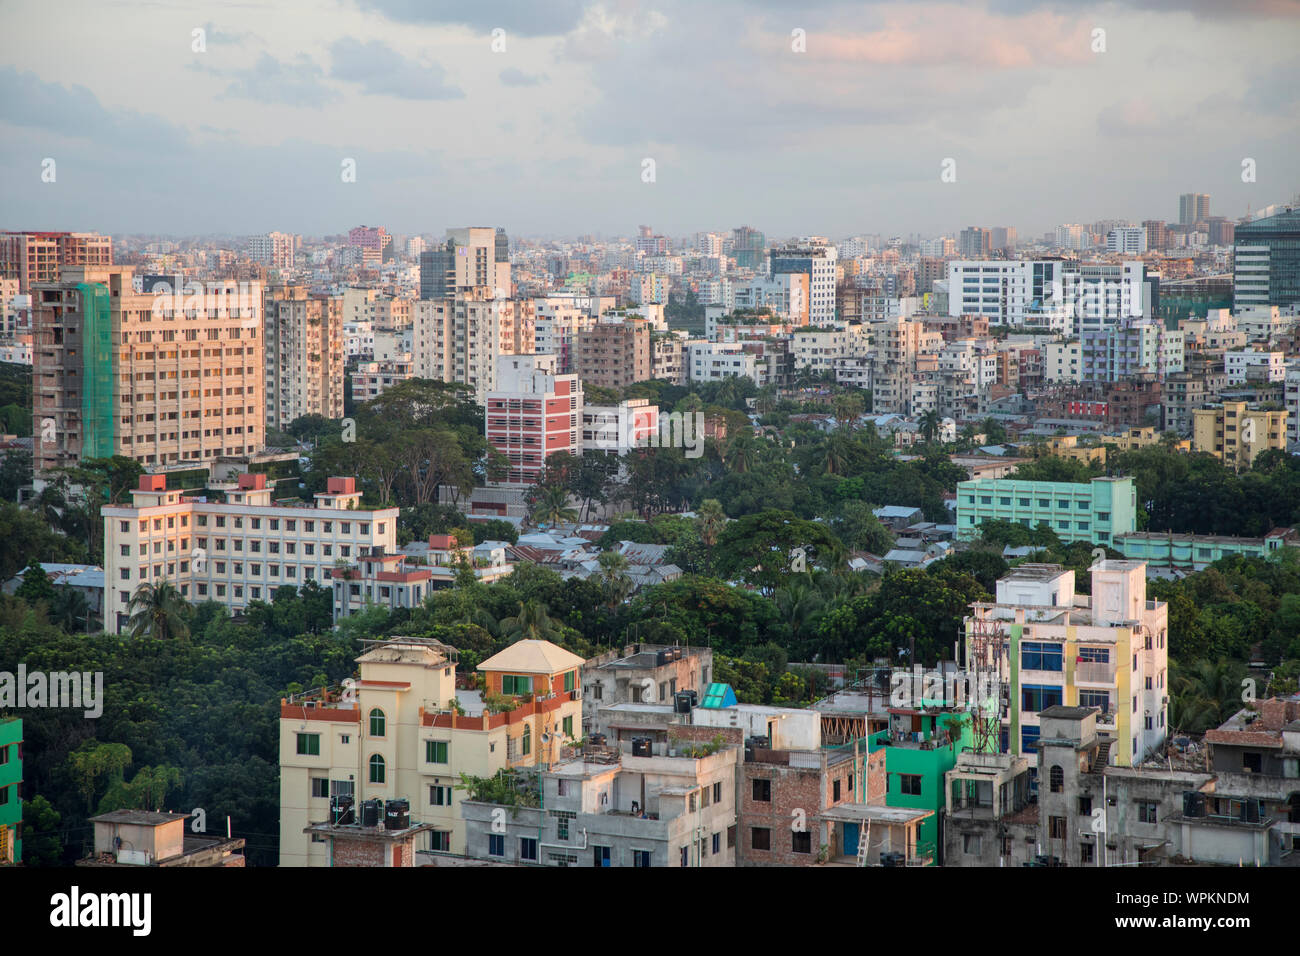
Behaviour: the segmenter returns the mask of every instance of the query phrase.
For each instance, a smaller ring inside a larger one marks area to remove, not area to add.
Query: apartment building
[[[267,428],[285,429],[295,420],[306,415],[319,415],[332,420],[342,418],[344,410],[344,346],[342,299],[336,296],[313,294],[302,284],[269,287],[266,294],[265,323],[265,376],[266,388],[265,419]]]
[[[1208,403],[1217,400],[1220,392],[1227,387],[1226,374],[1221,371],[1215,372],[1192,371],[1172,374],[1163,382],[1163,429],[1176,431],[1179,435],[1191,436],[1193,428],[1193,413]]]
[[[262,384],[261,284],[209,283],[201,296],[135,294],[130,266],[89,267],[65,266],[57,282],[37,282],[33,288],[34,467],[38,473],[73,465],[83,459],[123,455],[148,466],[211,461],[218,457],[253,453],[263,447]]]
[[[653,441],[657,442],[660,430],[659,408],[648,399],[631,399],[612,405],[584,403],[582,417],[582,452],[606,452],[623,455],[633,448],[645,447]]]
[[[544,469],[547,457],[561,452],[577,456],[582,454],[582,431],[584,408],[582,383],[578,376],[557,374],[557,357],[549,355],[503,355],[498,359],[497,388],[486,395],[485,433],[488,442],[511,462],[508,474],[500,484],[526,487],[535,484]]]
[[[561,762],[538,775],[536,806],[503,806],[469,799],[460,804],[465,819],[467,852],[471,858],[526,865],[562,867],[735,867],[736,859],[735,746],[701,746],[688,755],[684,748],[673,754],[640,743],[623,749],[586,747],[580,756]]]
[[[315,496],[314,507],[273,502],[265,474],[242,474],[234,483],[212,486],[224,493],[224,502],[167,488],[164,474],[145,474],[132,494],[132,504],[103,506],[105,561],[104,625],[110,633],[121,633],[128,625],[130,600],[140,585],[169,582],[191,603],[215,601],[237,614],[253,600],[270,601],[277,587],[305,585],[310,580],[326,586],[337,563],[349,561],[376,548],[395,551],[398,509],[359,510],[361,496],[354,478],[329,478],[326,491]]]
[[[393,360],[377,361],[359,364],[351,375],[353,401],[359,403],[372,400],[382,395],[392,387],[413,377],[413,364],[408,355]]]
[[[814,325],[830,325],[836,320],[836,298],[837,248],[823,237],[806,237],[791,243],[774,247],[769,252],[769,276],[774,279],[785,274],[800,274],[807,277],[808,321]]]
[[[651,335],[651,379],[663,380],[675,385],[685,384],[688,380],[685,360],[684,333],[678,332],[660,332]]]
[[[974,261],[956,260],[948,263],[949,314],[954,315],[974,314],[987,316],[993,324],[1035,329],[1052,335],[1073,336],[1086,329],[1099,329],[1119,321],[1122,317],[1143,315],[1148,301],[1142,262],[1138,261],[1118,263],[1081,263],[1053,260],[996,260]]]
[[[1168,732],[1168,609],[1166,603],[1146,600],[1146,562],[1102,559],[1090,568],[1092,595],[1074,594],[1074,572],[1055,565],[1021,564],[999,579],[994,603],[974,603],[964,622],[967,671],[989,675],[1007,689],[1006,707],[1001,716],[999,752],[1034,757],[1041,732],[1040,714],[1054,706],[1097,708],[1098,731],[1106,737],[1106,751],[1100,762],[1125,767],[1136,766],[1162,745]]]
[[[63,267],[106,267],[112,265],[112,237],[91,233],[47,232],[7,232],[0,233],[0,279],[16,279],[18,284],[15,294],[29,294],[35,284],[58,282]]]
[[[584,734],[598,733],[617,738],[619,729],[610,725],[617,710],[605,711],[621,704],[658,704],[676,708],[677,694],[693,695],[692,706],[705,698],[707,689],[712,681],[713,657],[710,648],[692,647],[673,647],[640,643],[625,645],[587,660],[583,667],[583,684],[584,688],[582,728]]]
[[[250,236],[247,243],[247,253],[249,258],[272,269],[283,270],[293,269],[297,240],[294,235],[277,232]]]
[[[1235,231],[1233,252],[1234,274],[1233,279],[1234,311],[1253,306],[1288,306],[1300,304],[1300,208],[1286,208],[1276,214],[1238,225]]]
[[[1084,330],[1081,335],[1081,380],[1089,382],[1115,382],[1138,376],[1154,376],[1161,378],[1184,371],[1184,332],[1167,330],[1160,321],[1120,318],[1117,322],[1104,328]]]
[[[417,851],[466,854],[467,827],[461,811],[467,794],[457,789],[463,774],[485,778],[502,771],[558,763],[564,741],[577,737],[581,707],[580,658],[547,641],[522,640],[477,665],[486,691],[457,690],[458,651],[435,640],[399,637],[367,642],[358,662],[360,678],[343,688],[312,692],[281,701],[280,734],[281,817],[280,866],[329,866],[331,841],[378,829],[366,816],[375,800],[389,810],[396,806],[421,828],[426,842]],[[509,698],[514,707],[505,711],[496,698]]]
[[[973,866],[990,867],[1027,865],[1034,859],[1038,840],[1038,810],[1031,802],[1031,781],[1030,762],[1027,758],[1010,754],[964,751],[957,755],[955,766],[945,773],[945,818],[943,856],[944,866]]]
[[[922,317],[890,319],[871,324],[871,376],[873,407],[876,413],[916,414],[917,410],[912,407],[913,385],[925,371],[938,371],[938,353],[945,343],[939,331],[927,331]]]
[[[425,300],[439,300],[452,298],[462,293],[476,293],[487,298],[508,298],[513,294],[507,236],[503,229],[487,227],[448,228],[444,240],[433,248],[421,253],[419,258],[420,278],[420,299]]]
[[[1194,451],[1213,454],[1225,463],[1239,469],[1248,468],[1260,452],[1271,449],[1285,450],[1287,438],[1287,410],[1265,410],[1241,401],[1236,402],[1226,401],[1221,403],[1192,411],[1192,446]]]
[[[23,721],[20,717],[0,715],[0,866],[18,864],[22,861],[22,841]]]
[[[1300,363],[1288,367],[1284,381],[1284,407],[1287,415],[1286,422],[1286,440],[1289,448],[1300,442]]]
[[[1033,528],[1044,522],[1065,542],[1088,541],[1095,544],[1110,545],[1116,536],[1136,530],[1137,507],[1135,486],[1133,477],[1097,477],[1085,483],[1026,481],[1013,479],[975,479],[957,483],[957,531],[960,538],[978,537],[980,524],[987,520],[1009,521]]]
[[[634,383],[649,380],[652,376],[651,340],[652,330],[648,320],[634,317],[625,317],[615,321],[603,319],[587,326],[576,334],[575,371],[584,384],[613,388],[621,388]]]
[[[1224,354],[1224,367],[1227,385],[1239,385],[1250,381],[1271,383],[1284,381],[1286,374],[1286,353],[1282,351],[1269,351],[1258,349],[1247,349],[1243,350],[1227,350]]]
[[[425,300],[416,303],[413,321],[413,360],[416,377],[459,383],[472,386],[477,403],[483,404],[488,394],[498,388],[497,373],[499,358],[506,356],[530,355],[535,351],[535,310],[532,301],[497,298],[480,289],[456,294],[453,298]]]

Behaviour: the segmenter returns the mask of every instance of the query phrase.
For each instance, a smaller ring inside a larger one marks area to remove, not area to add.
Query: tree
[[[864,551],[879,555],[886,554],[893,544],[893,536],[876,517],[870,504],[860,500],[844,500],[839,506],[837,515],[831,522],[831,527],[847,551]]]
[[[630,563],[624,555],[615,550],[605,550],[598,555],[597,562],[600,568],[599,577],[601,585],[608,597],[607,604],[611,611],[624,601],[632,590],[633,584],[627,573]]]
[[[58,831],[62,817],[46,798],[38,794],[30,800],[24,800],[22,809],[23,829],[23,855],[22,862],[25,866],[40,867],[50,867],[59,865],[62,853],[62,845]]]
[[[789,511],[767,510],[729,522],[719,537],[715,563],[720,573],[732,577],[738,577],[770,594],[778,587],[818,565],[827,568],[837,567],[843,558],[843,548],[824,524],[800,519]]]
[[[927,411],[921,416],[919,424],[924,441],[928,444],[932,442],[935,436],[939,431],[941,427],[941,419],[936,410],[931,409]]]
[[[550,619],[546,605],[536,601],[520,601],[518,605],[518,610],[515,615],[504,619],[501,623],[502,637],[509,643],[514,643],[520,640],[549,640],[560,635],[560,627]]]
[[[22,582],[15,591],[15,595],[30,604],[42,602],[48,605],[53,602],[55,590],[50,578],[39,562],[33,559],[28,565],[23,574]]]
[[[147,634],[157,640],[182,639],[189,636],[189,605],[170,582],[163,580],[153,585],[143,581],[132,596],[128,606],[130,634],[137,637]]]
[[[555,486],[547,486],[540,489],[540,494],[532,510],[532,519],[535,524],[552,526],[577,520],[578,512],[569,505],[569,496],[566,488]]]
[[[711,498],[703,501],[697,511],[696,521],[699,531],[700,538],[707,550],[711,552],[727,522],[727,516],[720,503],[717,499]]]
[[[123,771],[132,763],[132,753],[129,747],[119,743],[103,743],[93,740],[68,755],[67,771],[85,802],[88,813],[94,805],[94,796],[101,778],[107,778],[111,784],[121,779]]]

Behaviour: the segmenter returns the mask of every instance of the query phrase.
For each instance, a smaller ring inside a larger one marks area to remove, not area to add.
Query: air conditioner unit
[[[574,700],[581,700],[583,697],[583,692],[581,688],[577,688],[572,692],[572,696]]]

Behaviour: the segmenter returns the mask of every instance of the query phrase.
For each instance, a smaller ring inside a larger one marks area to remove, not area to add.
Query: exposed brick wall
[[[846,760],[822,770],[756,762],[744,763],[742,773],[737,851],[738,864],[744,866],[803,866],[816,864],[822,844],[834,845],[834,822],[823,820],[822,811],[832,806],[856,801],[862,767],[861,761]],[[795,852],[795,827],[799,820],[809,835],[808,852]],[[769,850],[753,848],[753,828],[766,828],[769,832]],[[755,800],[754,781],[768,781],[771,801]],[[878,785],[883,791],[883,761],[878,770]],[[839,782],[838,800],[835,795],[835,785]]]

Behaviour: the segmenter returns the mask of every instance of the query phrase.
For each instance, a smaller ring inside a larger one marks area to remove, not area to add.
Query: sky
[[[401,234],[438,234],[455,225],[499,225],[519,236],[631,235],[641,223],[674,237],[750,224],[772,236],[953,235],[966,225],[1012,225],[1029,238],[1063,223],[1177,218],[1180,192],[1209,192],[1212,214],[1232,217],[1300,194],[1300,0],[1132,0],[1104,3],[975,0],[971,3],[732,0],[507,0],[279,0],[266,2],[0,0],[0,229],[70,229],[122,234],[337,234],[364,222]],[[1254,182],[1242,181],[1246,160],[1253,160]]]

